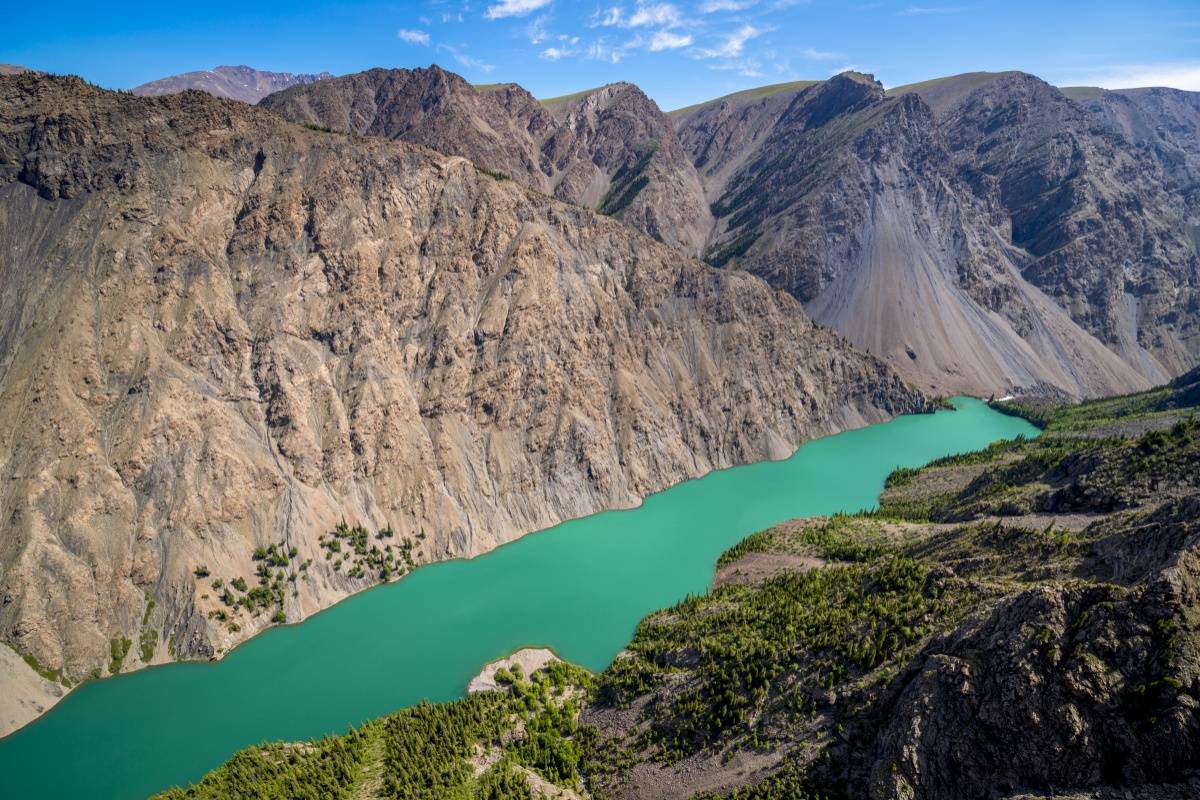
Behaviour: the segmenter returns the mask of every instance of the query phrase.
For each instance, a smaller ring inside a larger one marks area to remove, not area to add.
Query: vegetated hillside
[[[154,99],[101,91],[77,79],[22,75],[0,79],[0,283],[0,638],[40,672],[40,691],[6,678],[0,717],[11,727],[39,713],[66,684],[176,658],[216,656],[272,622],[300,619],[340,598],[432,560],[482,552],[532,530],[606,508],[628,506],[674,482],[737,463],[784,456],[808,438],[929,406],[884,365],[809,322],[798,303],[747,274],[716,271],[605,217],[489,176],[467,160],[403,143],[305,129],[260,109],[193,91]],[[34,671],[5,655],[2,675]]]
[[[252,104],[256,103],[267,95],[293,85],[301,85],[332,78],[331,73],[299,74],[264,71],[243,65],[239,66],[218,66],[211,70],[194,71],[166,77],[137,86],[132,91],[137,96],[155,96],[173,94],[191,89],[203,91],[218,97],[233,99]]]
[[[478,87],[435,65],[425,69],[375,69],[311,85],[294,87],[265,99],[260,105],[297,122],[424,144],[444,153],[459,155],[536,190],[608,214],[693,256],[700,253],[711,219],[696,175],[668,119],[635,85],[620,82],[542,104],[515,83]]]
[[[1198,271],[1195,198],[1200,182],[1184,164],[1187,148],[1200,148],[1189,114],[1189,93],[1139,105],[1139,130],[1171,131],[1155,146],[1116,131],[1113,124],[1034,77],[1020,73],[973,73],[885,91],[868,76],[848,73],[817,85],[769,94],[756,102],[715,100],[673,116],[680,136],[697,166],[717,220],[704,257],[714,263],[745,268],[800,297],[816,321],[832,325],[926,386],[979,392],[1033,390],[1040,384],[1080,397],[1125,391],[1165,380],[1200,360]],[[1097,343],[1119,356],[1123,364],[1098,351]]]
[[[987,798],[1191,798],[1200,792],[1200,632],[1197,628],[1200,580],[1200,369],[1148,393],[1077,405],[1004,406],[1047,425],[1036,441],[1018,440],[891,475],[877,513],[792,521],[746,538],[720,558],[713,590],[645,618],[626,651],[595,679],[557,664],[545,675],[508,677],[511,688],[453,703],[405,710],[346,737],[310,746],[271,745],[246,751],[190,789],[169,791],[164,798],[212,797],[236,778],[248,797],[291,797],[320,780],[330,796],[431,798],[435,797],[750,798],[983,800]],[[314,763],[317,753],[368,753],[343,757],[337,770]],[[375,742],[373,756],[359,742]]]

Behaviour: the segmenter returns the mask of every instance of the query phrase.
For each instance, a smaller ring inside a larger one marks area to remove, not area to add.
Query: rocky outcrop
[[[281,92],[265,99],[260,105],[297,122],[418,143],[446,153],[463,156],[485,168],[505,174],[521,184],[566,201],[602,211],[691,255],[699,254],[711,221],[694,168],[679,144],[670,121],[641,90],[629,83],[618,83],[541,104],[517,84],[476,86],[434,65],[426,69],[375,69]]]
[[[173,94],[192,89],[203,91],[218,97],[234,99],[253,104],[270,94],[291,86],[308,84],[334,77],[330,73],[304,74],[264,71],[243,65],[239,66],[218,66],[211,70],[188,72],[159,79],[134,87],[133,94],[141,96],[155,96]]]
[[[919,797],[940,800],[999,797],[1022,788],[1141,786],[1172,783],[1185,776],[1200,758],[1200,722],[1189,689],[1197,678],[1194,662],[1171,663],[1184,644],[1176,632],[1195,585],[1183,586],[1177,573],[1131,593],[1116,587],[1074,586],[1032,589],[999,605],[986,618],[955,633],[951,641],[928,654],[892,709],[874,753],[868,796],[875,798]],[[1183,551],[1194,561],[1194,544]]]
[[[884,365],[809,321],[796,301],[745,273],[714,270],[605,217],[489,176],[469,161],[405,143],[304,129],[265,111],[195,91],[147,99],[99,90],[76,79],[24,75],[0,79],[0,285],[0,595],[0,635],[17,650],[71,681],[169,659],[217,656],[269,623],[270,610],[220,598],[239,577],[279,600],[278,619],[296,620],[380,579],[379,573],[331,563],[322,540],[341,521],[406,540],[414,563],[480,553],[523,533],[601,509],[635,504],[646,494],[718,467],[785,455],[807,438],[926,407],[926,400]]]

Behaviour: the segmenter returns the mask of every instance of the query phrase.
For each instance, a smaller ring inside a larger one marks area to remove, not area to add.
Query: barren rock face
[[[1192,367],[1200,356],[1200,258],[1193,230],[1196,210],[1185,201],[1197,185],[1161,154],[1105,129],[1095,114],[1075,104],[1055,88],[1028,74],[999,75],[940,113],[940,123],[962,175],[981,194],[994,194],[1011,219],[1012,241],[1032,257],[1021,269],[1025,277],[1064,307],[1076,321],[1156,383]],[[1142,112],[1155,116],[1154,127],[1174,128],[1163,108],[1145,107]],[[1176,130],[1180,139],[1189,141],[1186,130]]]
[[[707,184],[717,222],[705,257],[716,264],[742,267],[799,297],[816,320],[837,328],[858,345],[882,356],[908,377],[932,391],[984,394],[1024,389],[1088,396],[1145,387],[1147,379],[1106,349],[1020,274],[1027,257],[1008,241],[1004,211],[993,197],[977,196],[959,175],[930,107],[915,94],[890,99],[870,76],[847,74],[805,88],[766,96],[752,103],[719,101],[676,119]]]
[[[637,502],[643,495],[713,468],[785,454],[807,438],[925,407],[925,400],[878,361],[810,323],[795,300],[746,274],[714,270],[611,220],[481,173],[471,162],[407,144],[307,130],[263,111],[193,91],[156,99],[102,92],[74,79],[23,75],[0,81],[0,420],[0,630],[6,643],[73,679],[175,657],[216,655],[267,624],[268,616],[222,605],[215,581],[255,580],[254,547],[276,545],[292,556],[288,582],[266,569],[282,600],[282,616],[294,621],[380,578],[334,569],[318,542],[342,520],[413,540],[416,563],[475,553],[565,518]]]
[[[294,121],[423,144],[442,152],[463,156],[488,169],[502,172],[527,187],[612,215],[690,255],[700,254],[711,220],[696,173],[678,141],[672,124],[653,102],[633,84],[619,83],[542,104],[516,84],[473,86],[459,76],[435,66],[425,69],[372,70],[286,90],[264,99],[261,105]]]

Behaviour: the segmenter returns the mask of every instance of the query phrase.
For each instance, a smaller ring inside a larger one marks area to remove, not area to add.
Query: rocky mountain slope
[[[264,99],[261,105],[296,122],[424,144],[441,152],[463,156],[488,169],[506,174],[521,184],[566,201],[602,211],[691,255],[699,254],[711,220],[698,179],[666,116],[635,85],[619,83],[542,103],[516,84],[475,86],[435,65],[427,69],[376,69],[310,85],[294,87]]]
[[[1131,144],[1150,151],[1161,164],[1173,190],[1182,194],[1190,211],[1194,214],[1200,199],[1200,93],[1159,87],[1110,91],[1093,87],[1066,87],[1061,90],[1063,94],[1100,118],[1110,130]]]
[[[717,220],[704,256],[714,263],[747,268],[802,299],[815,320],[832,325],[929,388],[983,392],[1053,387],[1079,397],[1135,389],[1179,373],[1200,360],[1197,249],[1194,174],[1177,166],[1182,141],[1200,145],[1187,124],[1187,101],[1160,107],[1143,102],[1143,129],[1172,130],[1171,147],[1157,152],[1098,123],[1096,115],[1035,77],[1019,73],[972,73],[885,92],[871,77],[847,73],[818,84],[712,101],[672,116],[700,174]]]
[[[0,79],[0,340],[0,636],[48,681],[65,684],[175,658],[216,656],[271,622],[299,619],[349,594],[430,561],[475,553],[570,517],[631,504],[668,484],[731,464],[785,455],[807,438],[928,406],[885,365],[810,322],[797,302],[745,273],[716,270],[605,217],[492,176],[465,159],[403,143],[306,129],[267,111],[193,91],[152,99],[102,91],[75,79],[28,74]],[[53,697],[15,698],[6,719],[28,718]]]
[[[1200,262],[1195,231],[1198,220],[1185,199],[1197,186],[1172,168],[1164,153],[1143,147],[1098,125],[1096,115],[1032,75],[1005,73],[935,110],[962,177],[979,193],[995,196],[1011,221],[1013,242],[1032,258],[1021,266],[1023,276],[1055,299],[1077,322],[1152,380],[1159,381],[1193,366],[1200,355]],[[1154,128],[1169,129],[1166,118],[1157,119]]]
[[[200,90],[218,97],[234,99],[253,104],[270,94],[294,85],[303,85],[334,77],[329,73],[299,74],[263,71],[243,65],[239,66],[218,66],[211,70],[188,72],[159,79],[134,87],[133,94],[141,96],[156,96],[178,93],[190,89]]]
[[[162,798],[217,798],[234,785],[254,798],[288,798],[319,787],[326,797],[629,798],[951,800],[1046,798],[1184,800],[1200,793],[1200,522],[1200,369],[1171,385],[1146,393],[1076,406],[1007,406],[1047,426],[1040,439],[1010,442],[891,475],[878,513],[792,521],[747,538],[719,558],[713,590],[645,618],[626,651],[597,677],[558,662],[529,676],[518,670],[495,673],[500,688],[455,703],[407,709],[347,735],[301,746],[276,744],[245,751],[192,787],[167,791]]]
[[[934,391],[983,393],[1040,387],[1081,397],[1146,386],[1145,380],[1076,325],[1065,312],[1022,278],[1018,266],[1023,258],[1001,230],[1006,221],[997,203],[976,196],[958,174],[930,107],[915,96],[890,99],[870,76],[844,74],[814,85],[772,93],[746,104],[722,100],[674,118],[706,182],[717,221],[705,257],[716,265],[746,268],[803,300],[815,320],[837,328],[860,346],[881,355],[912,379]]]

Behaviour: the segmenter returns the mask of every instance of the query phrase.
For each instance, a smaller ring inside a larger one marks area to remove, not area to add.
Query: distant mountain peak
[[[222,65],[212,69],[182,73],[146,83],[134,88],[132,93],[143,96],[155,96],[173,94],[189,89],[201,90],[218,97],[234,99],[253,104],[270,94],[294,85],[307,84],[333,77],[329,72],[323,72],[314,74],[264,71],[245,65]]]

